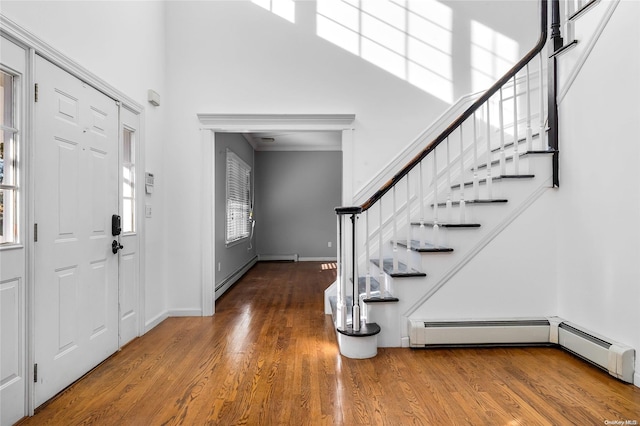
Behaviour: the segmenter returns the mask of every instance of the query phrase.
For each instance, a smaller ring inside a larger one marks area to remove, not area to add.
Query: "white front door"
[[[115,101],[44,59],[37,57],[35,71],[38,95],[35,105],[35,222],[37,226],[37,239],[35,243],[34,358],[38,368],[35,389],[35,406],[42,404],[112,354],[118,349],[118,255],[112,252],[112,242],[119,237],[112,237],[112,214],[118,214],[118,108]]]

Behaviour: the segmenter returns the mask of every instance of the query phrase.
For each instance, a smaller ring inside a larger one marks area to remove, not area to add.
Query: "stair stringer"
[[[422,270],[428,274],[426,278],[410,278],[396,279],[386,276],[393,294],[400,299],[398,303],[390,304],[367,304],[365,311],[367,320],[380,324],[382,331],[379,337],[379,346],[384,347],[408,346],[408,318],[440,290],[516,219],[551,188],[550,170],[543,173],[538,169],[538,177],[528,184],[521,182],[501,182],[511,187],[502,190],[510,198],[508,209],[503,206],[474,206],[482,224],[481,231],[461,230],[449,231],[453,233],[463,232],[473,234],[464,242],[459,241],[448,245],[454,247],[454,253],[421,254],[411,253],[415,261],[420,261]],[[550,165],[550,159],[546,156],[540,160]],[[379,271],[372,270],[374,275]]]

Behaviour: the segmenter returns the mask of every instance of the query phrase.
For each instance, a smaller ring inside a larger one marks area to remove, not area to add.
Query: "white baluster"
[[[517,175],[519,174],[519,151],[518,128],[518,119],[517,96],[517,86],[516,75],[513,78],[513,118],[514,126],[513,130],[514,136],[514,155],[513,159],[514,163],[514,174]]]
[[[463,126],[461,125],[459,129],[460,155],[459,154],[460,160],[459,162],[460,166],[460,188],[459,211],[459,219],[460,223],[465,223],[465,205],[464,190],[465,186],[464,175],[464,155],[463,157],[464,149]]]
[[[337,255],[338,262],[337,266],[338,292],[337,296],[338,302],[338,309],[339,313],[338,318],[338,328],[345,329],[347,322],[346,289],[346,267],[345,242],[343,224],[344,226],[344,216],[338,213],[337,218],[337,242],[338,246]]]
[[[352,223],[352,270],[353,296],[352,319],[352,326],[354,331],[359,331],[361,324],[360,304],[358,280],[359,279],[356,247],[358,247],[357,238],[357,215],[354,213],[351,217]]]
[[[382,296],[387,289],[386,286],[387,283],[385,279],[383,267],[384,256],[383,251],[383,216],[382,199],[378,200],[379,208],[379,228],[378,232],[379,244],[379,259],[378,257],[379,264],[379,278],[380,290]]]
[[[527,151],[533,151],[533,144],[532,140],[533,136],[531,124],[531,100],[530,77],[530,67],[528,62],[526,68],[526,110],[527,128],[526,133],[527,147]]]
[[[369,221],[369,209],[365,213],[365,254],[366,270],[365,285],[366,299],[370,298],[371,288],[371,282],[370,259],[370,244]]]
[[[419,185],[420,207],[420,216],[419,241],[420,247],[425,247],[425,227],[424,223],[425,219],[424,181],[423,174],[424,160],[419,163]]]
[[[546,142],[545,113],[545,96],[543,64],[543,56],[540,52],[539,59],[539,121],[540,125],[539,128],[540,150],[549,150]]]
[[[473,199],[479,199],[479,189],[478,166],[478,150],[477,127],[477,121],[476,112],[474,112],[473,117],[473,171]]]
[[[439,208],[438,203],[438,184],[437,180],[438,175],[437,160],[437,150],[435,147],[432,152],[433,154],[433,194],[434,192],[433,201],[433,206],[434,210],[433,215],[433,244],[438,247],[439,244],[439,229],[438,212]]]
[[[492,199],[492,174],[491,141],[491,128],[490,121],[491,123],[490,114],[490,102],[491,101],[487,100],[486,105],[487,116],[486,117],[486,133],[487,157],[486,164],[487,172],[486,179],[487,195],[487,199]]]
[[[393,220],[392,218],[393,226],[393,272],[396,273],[398,272],[398,243],[397,238],[398,240],[397,227],[397,210],[396,187],[394,184],[392,193],[393,197],[393,203],[392,208]]]
[[[500,174],[505,176],[506,172],[506,156],[505,152],[504,129],[504,123],[503,100],[503,90],[504,89],[500,88],[499,93],[499,120],[500,142]]]
[[[411,229],[411,206],[410,199],[411,201],[410,188],[410,174],[407,174],[405,178],[406,178],[406,222],[407,230],[406,235],[407,239],[406,254],[407,264],[407,270],[411,270],[411,244],[412,240]]]
[[[448,136],[445,142],[446,144],[446,165],[447,171],[446,169],[447,197],[445,210],[446,214],[446,221],[451,222],[452,203],[451,196],[452,198],[451,179],[451,166],[450,151],[449,138]]]

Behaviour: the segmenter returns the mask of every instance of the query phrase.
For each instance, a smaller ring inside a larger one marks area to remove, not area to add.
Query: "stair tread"
[[[453,248],[442,246],[436,246],[430,243],[425,242],[425,245],[423,246],[420,245],[420,241],[415,240],[411,240],[409,248],[414,251],[421,252],[452,252]],[[407,247],[407,240],[398,240],[397,244],[404,247]]]
[[[512,175],[500,175],[492,178],[492,182],[503,180],[520,179],[531,179],[536,177],[532,174],[514,174]],[[482,178],[478,180],[478,184],[486,184],[488,178]],[[464,183],[465,187],[473,186],[473,181],[468,181]],[[459,182],[458,184],[451,185],[451,189],[458,189],[460,186]]]
[[[536,154],[553,154],[557,152],[556,150],[534,150],[530,151],[519,153],[519,158],[525,157],[529,155]],[[514,155],[505,155],[505,161],[508,162],[513,161]],[[495,159],[491,161],[491,166],[499,165],[501,159]],[[487,165],[485,161],[484,163],[478,165],[477,170],[486,169]],[[471,168],[471,171],[475,170],[475,168]]]
[[[481,205],[485,204],[506,203],[509,201],[506,199],[476,199],[474,200],[465,200],[465,204],[476,204]],[[446,202],[441,202],[437,204],[440,207],[444,207],[446,206]],[[458,205],[460,204],[459,200],[454,200],[456,201],[452,201],[452,205]]]
[[[382,267],[383,271],[392,277],[396,278],[411,277],[422,277],[426,276],[426,273],[418,271],[412,268],[408,268],[407,265],[401,262],[398,262],[398,271],[393,271],[393,259],[384,259]],[[377,266],[380,267],[378,259],[374,259],[370,261]]]
[[[364,302],[372,303],[381,302],[396,302],[400,300],[387,291],[380,291],[380,283],[374,277],[370,277],[370,291],[368,299],[366,296],[366,278],[367,277],[363,276],[359,278],[359,282],[358,291]]]
[[[354,331],[352,325],[348,325],[342,328],[337,328],[338,332],[344,335],[354,337],[366,337],[375,335],[379,334],[381,330],[380,326],[376,323],[368,323],[362,322],[359,331]]]
[[[482,225],[478,223],[454,223],[438,222],[438,227],[453,228],[477,228]],[[412,222],[412,225],[417,226],[422,226],[420,225],[429,226],[434,226],[434,222]]]
[[[382,303],[395,302],[399,302],[398,298],[391,295],[387,292],[386,291],[384,296],[376,296],[372,294],[371,297],[367,298],[363,298],[363,302],[368,303]]]
[[[518,139],[518,145],[520,145],[527,142],[527,138],[526,136]],[[512,140],[511,142],[507,142],[504,144],[504,148],[510,148],[514,146],[514,142]],[[532,134],[532,139],[536,139],[539,138],[539,132],[537,132]],[[493,153],[501,151],[501,147],[496,148],[491,149],[492,154]]]

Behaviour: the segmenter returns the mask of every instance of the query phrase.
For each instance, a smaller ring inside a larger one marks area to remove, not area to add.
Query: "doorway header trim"
[[[211,130],[221,132],[252,132],[293,130],[300,131],[352,130],[356,114],[221,114],[203,113],[197,115],[203,130]]]

